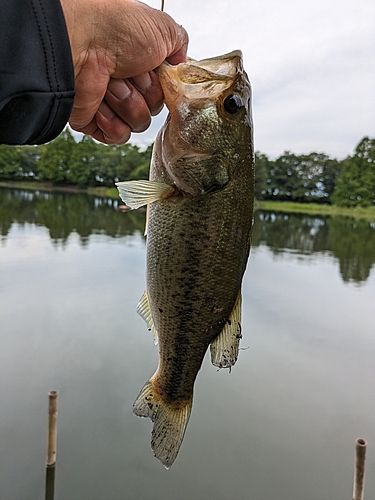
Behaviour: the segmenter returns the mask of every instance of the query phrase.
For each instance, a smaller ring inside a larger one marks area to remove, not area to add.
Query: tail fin
[[[152,434],[151,447],[156,458],[168,469],[174,462],[181,446],[190,415],[192,406],[192,399],[179,407],[165,403],[153,388],[152,379],[144,385],[133,406],[133,413],[138,416],[143,417],[149,417],[154,423]]]

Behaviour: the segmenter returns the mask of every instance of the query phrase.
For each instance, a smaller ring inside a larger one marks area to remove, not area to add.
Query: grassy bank
[[[361,207],[352,208],[340,207],[333,205],[306,203],[283,202],[269,201],[260,201],[256,200],[255,205],[256,209],[268,211],[277,211],[289,213],[297,213],[313,215],[336,215],[349,216],[357,218],[364,218],[373,220],[375,223],[375,207],[369,207],[365,208]]]
[[[119,199],[119,193],[117,189],[118,188],[112,187],[114,188],[104,187],[94,187],[92,188],[88,188],[87,191],[88,194],[95,195],[101,197],[106,197],[115,199]]]

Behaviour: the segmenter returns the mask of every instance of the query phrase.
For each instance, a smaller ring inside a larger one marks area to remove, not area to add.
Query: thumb
[[[188,35],[184,28],[178,24],[167,14],[163,12],[152,8],[147,5],[140,2],[134,2],[131,9],[127,9],[127,30],[118,42],[118,48],[117,61],[114,78],[130,78],[137,75],[148,72],[156,68],[166,59],[172,64],[176,64],[186,61],[186,56],[188,44]]]
[[[167,62],[168,62],[172,65],[176,65],[181,63],[186,62],[186,47],[183,48],[178,50],[178,51],[167,57],[166,58]]]

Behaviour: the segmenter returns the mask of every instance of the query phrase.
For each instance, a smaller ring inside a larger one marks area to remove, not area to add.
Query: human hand
[[[153,69],[159,66],[165,59],[172,64],[177,64],[186,60],[188,37],[184,29],[175,23],[171,17],[136,0],[61,0],[66,20],[72,52],[75,75],[75,84],[76,96],[69,122],[72,128],[107,144],[120,144],[128,141],[132,132],[140,132],[146,130],[150,124],[152,115],[159,113],[163,106],[163,93],[157,76]]]

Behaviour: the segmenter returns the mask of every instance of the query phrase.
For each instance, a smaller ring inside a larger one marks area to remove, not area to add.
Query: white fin
[[[137,305],[136,311],[145,321],[149,330],[153,332],[155,345],[159,344],[158,343],[158,333],[153,320],[150,306],[148,297],[147,290],[146,290],[139,301]]]
[[[192,404],[192,399],[181,405],[176,406],[164,402],[158,394],[154,391],[152,381],[151,380],[145,384],[133,405],[133,413],[138,416],[150,418],[154,423],[152,434],[151,445],[155,457],[168,469],[173,463],[180,449],[191,412]]]
[[[136,209],[160,199],[163,199],[174,192],[174,187],[171,186],[162,182],[154,181],[141,180],[139,181],[131,181],[117,182],[116,185],[119,191],[120,196],[124,203],[132,209]]]
[[[242,299],[240,290],[233,309],[228,319],[227,320],[223,329],[210,345],[211,359],[212,364],[220,368],[231,368],[236,363],[238,356],[240,339],[242,338],[241,329],[241,307]]]

